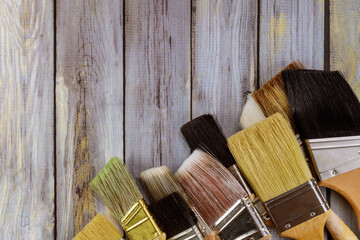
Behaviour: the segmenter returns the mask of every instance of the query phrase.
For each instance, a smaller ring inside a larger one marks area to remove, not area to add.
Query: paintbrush
[[[321,186],[327,187],[339,193],[349,202],[356,213],[359,225],[360,225],[360,103],[356,96],[342,74],[337,71],[296,70],[298,71],[284,71],[283,76],[286,86],[288,98],[295,123],[311,154],[310,158],[317,171]]]
[[[149,209],[151,213],[156,217],[157,222],[161,228],[167,235],[168,239],[175,240],[203,240],[203,237],[195,223],[189,211],[189,207],[185,201],[182,197],[180,193],[175,192],[157,201],[153,202],[149,205]]]
[[[115,228],[115,226],[100,213],[99,213],[72,239],[75,240],[125,240],[122,236],[120,232]]]
[[[278,113],[246,129],[235,134],[228,139],[228,145],[238,165],[257,195],[265,204],[265,206],[274,224],[281,236],[288,237],[295,239],[324,239],[324,225],[331,211],[316,182],[313,178],[300,148],[293,133],[290,125],[280,113]]]
[[[269,239],[271,236],[256,210],[252,206],[252,204],[244,189],[231,173],[218,161],[208,154],[202,151],[197,149],[186,159],[175,174],[175,176],[184,189],[188,197],[194,204],[199,214],[210,229],[218,233],[221,239]]]
[[[130,240],[147,239],[154,239],[160,236],[162,232],[156,223],[145,202],[137,186],[135,181],[126,167],[122,160],[114,156],[90,183],[90,187],[95,191],[100,198],[112,212],[114,216],[120,223],[126,234]]]
[[[220,126],[212,115],[206,114],[198,117],[188,122],[181,127],[181,132],[189,146],[192,152],[193,151],[198,148],[211,155],[222,163],[234,176],[240,183],[244,189],[253,201],[254,206],[255,206],[265,222],[269,221],[270,219],[261,201],[256,197],[244,178],[241,174],[231,153],[227,145],[227,141],[222,131]]]

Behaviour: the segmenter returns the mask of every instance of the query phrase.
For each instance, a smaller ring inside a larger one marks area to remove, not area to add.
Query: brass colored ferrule
[[[326,212],[330,209],[327,202],[314,179],[312,179],[307,182],[275,198],[265,202],[265,206],[271,218],[274,225],[280,233],[285,231],[319,215]]]
[[[120,222],[120,223],[126,234],[130,240],[136,240],[140,239],[145,240],[151,240],[156,238],[162,234],[162,232],[156,223],[153,217],[149,211],[145,201],[141,199],[133,205],[127,213],[123,217]]]

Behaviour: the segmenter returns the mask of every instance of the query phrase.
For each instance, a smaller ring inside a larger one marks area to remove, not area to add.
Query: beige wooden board
[[[349,0],[345,1],[337,0],[331,0],[330,3],[330,64],[332,70],[339,70],[343,72],[355,91],[358,97],[360,97],[360,0]]]
[[[50,239],[54,238],[54,113],[54,60],[53,53],[54,49],[53,38],[54,34],[53,21],[54,12],[52,1],[9,1],[1,0],[0,5],[0,239]]]
[[[57,59],[56,70],[56,123],[57,197],[57,239],[71,239],[83,226],[87,224],[98,210],[104,213],[103,205],[94,203],[94,195],[88,186],[89,181],[94,177],[112,156],[123,157],[123,38],[122,1],[86,1],[58,0],[56,6],[57,13],[56,52]]]
[[[254,89],[254,85],[256,70],[257,17],[257,1],[216,1],[200,0],[193,2],[192,33],[192,54],[193,64],[192,68],[193,80],[192,103],[192,110],[194,118],[202,114],[207,113],[215,114],[227,137],[239,131],[238,121],[245,98],[250,89]]]
[[[319,69],[323,69],[324,59],[324,0],[303,0],[299,1],[295,0],[260,0],[260,21],[259,72],[260,87],[269,80],[292,61],[299,60],[303,62],[307,68]]]
[[[126,88],[125,95],[125,160],[137,179],[140,172],[154,166],[167,165],[171,170],[175,170],[187,156],[189,152],[180,135],[180,126],[190,120],[190,22],[191,10],[189,1],[172,0],[168,1],[155,1],[137,0],[125,2],[125,39],[125,84]]]

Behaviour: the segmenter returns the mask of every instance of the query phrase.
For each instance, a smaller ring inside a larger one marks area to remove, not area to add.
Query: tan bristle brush
[[[99,213],[72,239],[75,240],[125,240],[121,234],[110,221],[105,218],[101,213]]]
[[[200,150],[195,150],[184,162],[175,174],[175,176],[184,189],[188,197],[194,204],[199,214],[210,229],[218,233],[221,239],[269,239],[271,236],[263,222],[262,222],[256,210],[254,211],[251,202],[242,186],[228,170],[218,161],[208,154]],[[258,216],[252,217],[257,214]]]
[[[90,183],[90,186],[105,204],[112,212],[114,216],[120,223],[126,234],[130,240],[139,240],[137,239],[149,240],[157,238],[162,234],[162,232],[156,223],[147,206],[137,186],[135,181],[126,167],[122,160],[114,156]]]
[[[294,133],[296,133],[297,141],[301,148],[306,158],[309,155],[307,149],[304,149],[304,145],[295,126],[286,93],[285,86],[281,73],[287,70],[295,69],[299,69],[303,67],[300,63],[293,62],[285,68],[267,83],[252,94],[248,96],[248,100],[244,106],[240,119],[240,125],[243,129],[263,120],[269,116],[276,113],[280,113],[288,120],[289,120],[293,129]],[[345,223],[332,211],[326,223],[326,227],[334,239],[334,240],[351,239],[357,239],[355,235]],[[317,172],[313,164],[309,163],[310,170],[313,176],[317,177]],[[347,235],[347,238],[342,237]]]
[[[289,123],[281,114],[278,113],[246,129],[235,134],[228,139],[229,148],[233,154],[238,165],[259,198],[264,202],[273,223],[281,236],[302,240],[324,239],[324,225],[331,211],[315,180],[313,179],[302,152],[297,142]]]

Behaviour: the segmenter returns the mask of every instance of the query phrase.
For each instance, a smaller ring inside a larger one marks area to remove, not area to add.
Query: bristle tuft
[[[195,224],[191,215],[187,204],[180,194],[175,192],[164,198],[149,205],[149,211],[153,214],[155,218],[157,223],[166,234],[166,236],[168,239],[194,226]]]
[[[99,213],[72,239],[75,240],[104,240],[102,239],[111,240],[120,240],[122,237],[121,233],[115,228],[115,226],[100,213]]]
[[[175,174],[175,176],[183,187],[187,195],[194,204],[196,208],[208,226],[213,226],[216,221],[231,207],[240,199],[246,195],[244,190],[239,183],[221,163],[206,153],[200,150],[195,150],[183,163]]]
[[[337,71],[301,70],[290,70],[283,72],[283,76],[286,86],[287,93],[294,119],[300,134],[303,139],[307,139],[350,136],[360,135],[360,103],[350,86],[342,75]]]
[[[227,141],[221,129],[221,128],[212,115],[207,114],[198,117],[192,120],[185,124],[181,127],[181,131],[188,144],[192,151],[198,148],[211,155],[217,159],[227,168],[235,164],[235,161],[232,155],[227,146]]]
[[[302,184],[311,179],[311,174],[301,150],[293,133],[289,124],[281,114],[278,113],[250,127],[235,134],[228,139],[229,147],[238,165],[259,198],[264,202],[282,194]]]
[[[248,98],[247,101],[244,106],[242,112],[240,119],[239,125],[241,129],[244,129],[256,123],[265,119],[266,118],[259,106],[254,99],[251,94],[247,96],[249,97]]]
[[[112,211],[114,215],[119,221],[132,206],[138,201],[143,198],[137,186],[135,181],[126,167],[122,160],[116,157],[113,157],[100,172],[90,183],[90,187],[96,192],[108,208]]]

